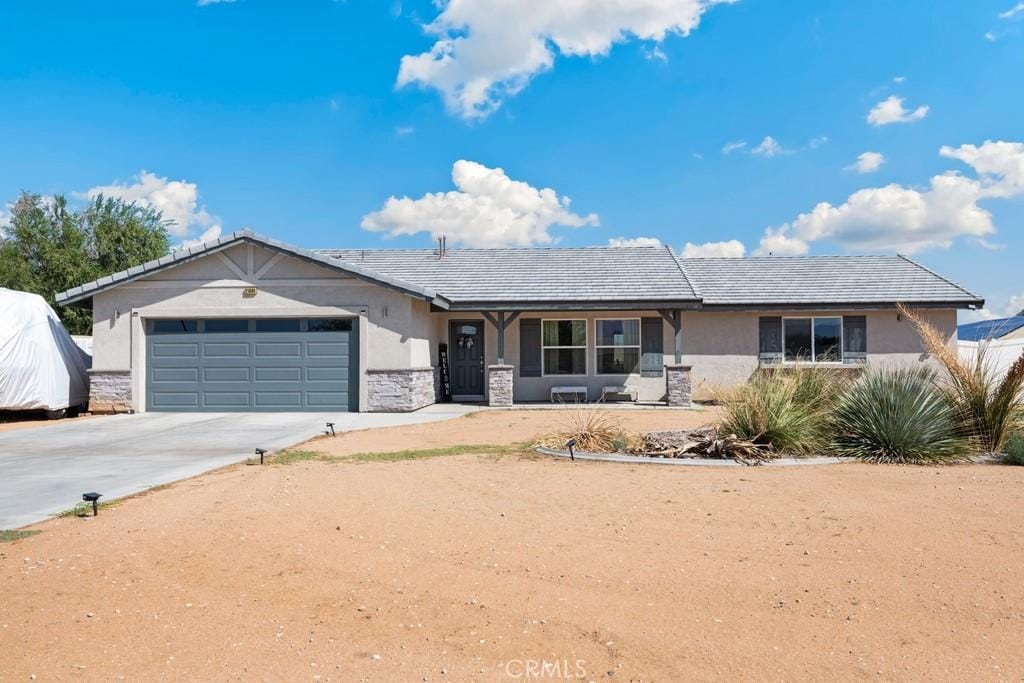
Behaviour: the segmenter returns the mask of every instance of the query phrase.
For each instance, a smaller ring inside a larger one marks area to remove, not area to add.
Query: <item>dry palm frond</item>
[[[761,464],[777,456],[776,452],[769,446],[757,444],[738,437],[734,434],[726,434],[714,427],[706,427],[690,431],[682,430],[676,431],[654,432],[644,435],[643,446],[636,454],[651,457],[661,457],[674,458],[697,457],[725,459],[732,459],[747,465]]]
[[[957,350],[937,329],[918,314],[900,304],[899,311],[915,326],[925,349],[945,370],[945,381],[941,385],[948,398],[956,408],[964,434],[976,440],[979,448],[987,452],[1000,452],[1011,433],[1024,427],[1024,353],[1000,379],[989,356],[989,341],[980,342],[972,360],[962,360]]]

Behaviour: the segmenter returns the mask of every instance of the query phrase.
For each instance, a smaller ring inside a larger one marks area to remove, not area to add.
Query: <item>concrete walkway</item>
[[[446,420],[472,412],[476,408],[449,404],[439,404],[411,413],[382,414],[336,413],[152,413],[103,417],[67,423],[54,422],[36,427],[0,432],[0,529],[11,529],[36,522],[77,505],[84,491],[102,492],[104,501],[139,492],[151,487],[192,476],[249,458],[257,447],[272,451],[290,446],[322,433],[328,420],[335,423],[336,432]]]

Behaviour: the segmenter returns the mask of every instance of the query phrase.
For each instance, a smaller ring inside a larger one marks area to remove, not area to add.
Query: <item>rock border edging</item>
[[[707,458],[662,458],[642,456],[634,456],[617,453],[584,453],[576,452],[574,458],[580,460],[625,463],[710,467],[748,467],[736,461]],[[829,456],[815,456],[803,458],[783,457],[768,461],[762,466],[802,466],[836,464],[851,462],[856,462],[855,458],[845,458]],[[569,452],[538,446],[533,450],[542,454],[566,459],[570,459]]]

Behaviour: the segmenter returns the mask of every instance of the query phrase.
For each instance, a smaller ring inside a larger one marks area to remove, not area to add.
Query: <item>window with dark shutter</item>
[[[862,363],[867,361],[867,343],[866,316],[844,316],[843,321],[844,345],[844,363]]]
[[[519,323],[520,340],[519,361],[519,377],[540,377],[542,373],[542,353],[541,320],[520,318]]]
[[[780,364],[783,360],[782,317],[760,317],[759,322],[759,363],[764,364]]]
[[[664,356],[663,343],[664,339],[663,326],[663,319],[659,317],[644,317],[641,321],[641,361],[640,368],[642,377],[661,377],[664,373]]]

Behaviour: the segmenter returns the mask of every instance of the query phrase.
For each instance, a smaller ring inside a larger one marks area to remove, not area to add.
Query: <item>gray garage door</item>
[[[357,376],[358,364],[356,320],[351,318],[269,319],[173,319],[147,321],[147,410],[157,411],[357,411],[358,383]]]

